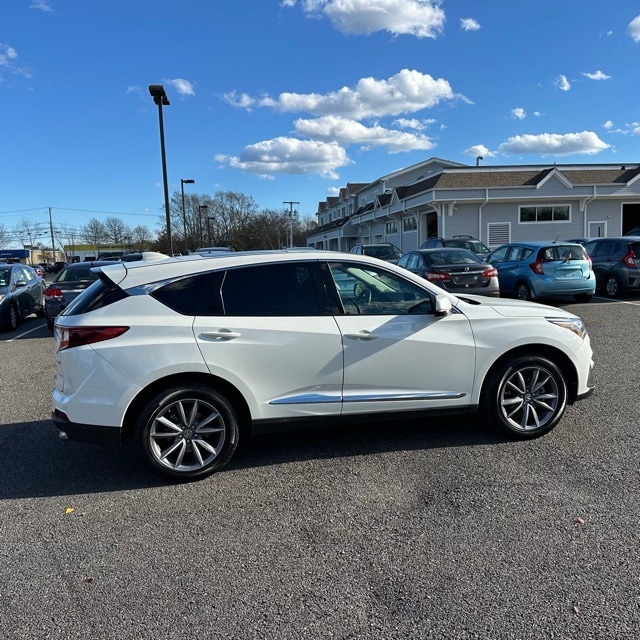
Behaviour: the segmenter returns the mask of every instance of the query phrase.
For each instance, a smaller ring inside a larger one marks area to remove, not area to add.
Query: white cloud
[[[479,23],[473,18],[461,18],[460,21],[460,28],[465,31],[475,31],[481,28]]]
[[[474,145],[465,150],[463,154],[477,158],[479,155],[483,158],[495,156],[496,154],[488,149],[486,146],[479,144],[481,145]]]
[[[410,129],[421,131],[425,129],[429,126],[438,122],[434,119],[413,119],[399,118],[391,123],[401,128]]]
[[[538,111],[534,111],[533,114],[535,117],[539,117],[542,116],[542,113]]]
[[[562,156],[576,154],[592,155],[611,147],[601,140],[594,132],[584,131],[579,133],[559,134],[522,135],[509,138],[506,142],[499,145],[498,152],[506,154],[534,154]]]
[[[428,137],[423,135],[387,129],[378,125],[368,127],[356,121],[335,116],[324,116],[316,119],[299,119],[294,122],[295,129],[298,134],[306,136],[314,140],[334,141],[343,146],[358,144],[367,147],[386,147],[390,153],[396,153],[417,150],[431,150],[435,145]]]
[[[512,117],[516,119],[522,120],[526,118],[526,113],[524,109],[520,107],[517,107],[513,109],[512,108],[511,113]]]
[[[274,108],[282,112],[307,112],[314,115],[336,115],[358,119],[369,117],[392,116],[409,113],[436,106],[443,101],[452,101],[456,99],[471,102],[461,94],[454,94],[448,81],[431,77],[414,70],[404,69],[388,79],[378,80],[371,77],[360,79],[354,88],[344,87],[339,90],[324,94],[309,94],[281,93],[276,99],[266,96],[257,101],[258,106]]]
[[[632,20],[627,27],[627,32],[632,38],[635,42],[640,42],[640,15]]]
[[[256,100],[247,94],[245,93],[237,94],[236,90],[223,94],[223,100],[232,106],[242,108],[249,110],[256,104]]]
[[[368,35],[380,31],[386,31],[394,35],[412,35],[419,38],[429,37],[435,38],[442,34],[446,15],[441,8],[441,0],[301,0],[301,8],[311,17],[325,17],[330,21],[334,28],[346,35]],[[292,0],[283,0],[282,6],[293,7],[296,3]]]
[[[47,12],[52,12],[53,10],[49,4],[43,0],[35,0],[31,3],[30,7],[31,9],[35,9]]]
[[[569,91],[571,89],[571,85],[565,75],[561,75],[556,78],[554,82],[556,86],[557,87],[561,90],[565,91]]]
[[[0,71],[3,70],[11,74],[21,76],[28,79],[32,77],[32,72],[27,68],[18,64],[18,55],[15,49],[9,45],[0,43]]]
[[[613,127],[613,123],[611,120],[607,120],[602,126],[606,129],[608,130],[612,128]]]
[[[254,173],[262,177],[271,178],[277,174],[287,174],[306,175],[317,174],[325,178],[336,179],[340,178],[335,169],[351,164],[344,148],[335,142],[307,141],[285,137],[279,137],[274,139],[262,141],[248,146],[244,149],[239,157],[220,154],[215,156],[216,161],[249,173]]]
[[[187,80],[179,78],[171,79],[165,81],[172,86],[180,95],[185,96],[191,96],[195,95],[194,87],[193,83]]]
[[[602,71],[598,70],[596,72],[590,73],[586,72],[582,72],[582,75],[592,80],[606,80],[611,79],[611,76],[604,74]]]

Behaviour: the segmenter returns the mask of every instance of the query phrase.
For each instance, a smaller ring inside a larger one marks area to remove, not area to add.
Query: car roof
[[[67,270],[80,268],[95,267],[113,264],[119,261],[115,260],[97,260],[95,261],[87,261],[71,263],[66,265],[65,268]]]
[[[173,257],[153,252],[143,252],[143,260],[134,262],[112,262],[100,267],[100,271],[113,282],[127,289],[152,283],[203,273],[210,270],[287,262],[314,261],[329,261],[352,262],[386,268],[404,273],[402,269],[388,262],[372,257],[336,251],[317,250],[313,249],[302,251],[282,249],[278,250],[227,252],[206,256],[192,255]]]
[[[555,246],[576,245],[580,246],[578,242],[565,241],[561,241],[557,240],[555,241],[551,240],[549,241],[516,241],[505,243],[499,246],[523,246],[531,248],[535,248]]]
[[[462,251],[469,253],[475,256],[476,254],[469,250],[463,247],[433,247],[431,248],[417,249],[414,251],[421,253],[427,254],[438,253],[456,253]]]

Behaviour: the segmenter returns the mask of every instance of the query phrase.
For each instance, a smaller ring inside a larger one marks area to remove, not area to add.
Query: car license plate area
[[[574,268],[572,269],[566,269],[558,270],[556,274],[557,279],[583,278],[582,270],[579,268]]]
[[[476,274],[451,274],[452,283],[456,285],[468,286],[481,284],[481,276]]]

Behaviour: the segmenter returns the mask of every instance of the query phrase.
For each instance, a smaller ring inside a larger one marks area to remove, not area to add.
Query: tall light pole
[[[149,92],[158,108],[161,150],[163,177],[165,206],[167,233],[167,239],[169,247],[170,255],[173,255],[169,198],[167,175],[164,135],[162,106],[171,104],[162,85],[149,85]]]
[[[195,183],[195,179],[181,179],[182,206],[182,210],[184,229],[185,255],[188,255],[189,252],[188,247],[187,224],[185,207],[184,184],[191,184]]]
[[[289,204],[290,207],[289,214],[290,219],[289,224],[289,247],[293,246],[293,205],[295,204],[299,205],[301,202],[291,201],[283,201],[283,204]]]

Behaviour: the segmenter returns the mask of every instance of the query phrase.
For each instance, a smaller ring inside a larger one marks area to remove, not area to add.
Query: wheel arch
[[[248,434],[251,429],[251,415],[248,405],[239,390],[229,382],[211,374],[192,372],[171,375],[158,379],[138,393],[127,408],[123,422],[122,433],[122,440],[127,440],[133,437],[136,419],[141,409],[149,399],[164,389],[169,389],[176,386],[193,385],[197,384],[207,386],[220,392],[231,402],[237,414],[241,435]]]
[[[485,387],[493,372],[507,361],[514,358],[525,356],[539,356],[544,357],[556,364],[564,376],[567,387],[567,404],[572,404],[576,401],[578,385],[578,376],[576,368],[570,359],[564,352],[557,348],[546,344],[537,344],[533,345],[524,345],[513,349],[502,354],[491,366],[486,373],[483,380],[480,391],[480,398],[484,397]]]

